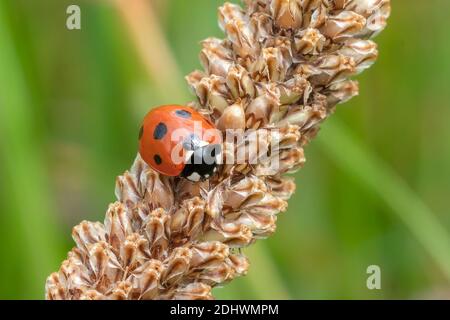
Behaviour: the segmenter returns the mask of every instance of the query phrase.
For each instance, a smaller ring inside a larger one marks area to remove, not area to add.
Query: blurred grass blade
[[[1,159],[0,164],[5,175],[1,180],[5,185],[5,196],[7,203],[1,204],[7,208],[2,214],[9,225],[0,228],[10,228],[15,231],[10,233],[12,238],[3,239],[11,252],[11,256],[2,258],[2,264],[12,264],[16,270],[15,274],[18,279],[3,279],[4,275],[0,275],[3,281],[11,282],[11,288],[23,285],[17,289],[21,298],[31,298],[44,297],[44,286],[46,276],[57,266],[58,258],[54,224],[51,215],[50,195],[41,151],[33,127],[33,113],[30,109],[33,104],[26,81],[25,74],[18,57],[8,21],[5,2],[0,2],[0,129]],[[23,257],[19,256],[19,252],[27,252]]]
[[[257,299],[289,300],[290,296],[279,271],[265,243],[256,243],[244,251],[248,257],[252,267],[250,268],[249,273],[242,281],[248,283],[252,290],[253,296]]]
[[[135,0],[131,4],[129,0],[115,0],[114,2],[128,29],[131,37],[135,45],[141,60],[148,73],[154,80],[157,91],[161,98],[169,103],[183,103],[188,97],[187,86],[185,90],[183,84],[184,78],[176,64],[176,61],[161,29],[157,16],[152,9],[152,6],[149,1]]]
[[[381,160],[356,140],[345,126],[339,122],[335,117],[323,125],[323,130],[318,140],[324,152],[328,154],[345,172],[358,178],[382,199],[403,222],[436,262],[446,277],[450,282],[450,237],[445,229],[435,216],[414,191],[407,185],[403,179]]]

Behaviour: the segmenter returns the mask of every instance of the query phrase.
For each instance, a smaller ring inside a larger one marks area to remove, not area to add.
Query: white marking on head
[[[210,176],[211,175],[207,174],[206,173],[205,178],[209,178]]]
[[[200,181],[201,177],[197,172],[193,172],[187,179],[191,181],[196,182]]]
[[[190,150],[186,152],[185,157],[185,162],[183,163],[188,164],[189,164],[191,160],[191,158],[194,153],[194,151]]]
[[[215,163],[217,164],[221,164],[222,160],[223,160],[222,157],[222,153],[220,149],[220,152],[215,155]]]

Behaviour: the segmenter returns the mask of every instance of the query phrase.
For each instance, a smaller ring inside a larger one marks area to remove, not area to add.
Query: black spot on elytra
[[[155,155],[154,158],[155,163],[158,165],[160,165],[162,162],[162,160],[160,156],[159,155]]]
[[[161,140],[166,135],[168,130],[166,125],[163,123],[159,123],[156,127],[153,134],[155,140]]]
[[[140,141],[142,137],[144,132],[144,128],[142,125],[139,132],[139,139]]]
[[[177,110],[176,109],[175,114],[178,116],[182,118],[188,119],[192,117],[192,115],[189,111],[180,109],[181,110]]]

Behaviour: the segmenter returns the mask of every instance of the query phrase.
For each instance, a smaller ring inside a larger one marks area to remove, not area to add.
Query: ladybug
[[[214,175],[217,169],[221,153],[220,133],[212,123],[197,111],[189,107],[176,105],[166,105],[152,109],[145,117],[139,135],[139,152],[143,160],[156,171],[167,176],[182,177],[194,182],[204,181]]]

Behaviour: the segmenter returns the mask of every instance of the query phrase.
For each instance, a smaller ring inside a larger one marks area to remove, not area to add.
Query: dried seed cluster
[[[220,130],[235,129],[264,133],[264,144],[280,162],[275,171],[268,165],[269,159],[235,165],[223,165],[218,176],[208,182],[193,184],[187,181],[160,176],[149,168],[138,156],[131,170],[117,179],[116,193],[118,201],[110,206],[103,224],[84,222],[74,228],[73,235],[76,245],[58,271],[48,277],[45,296],[49,299],[210,299],[212,287],[222,284],[246,273],[249,263],[238,249],[270,235],[275,231],[277,214],[286,210],[288,201],[295,189],[294,180],[282,174],[297,171],[305,162],[303,148],[318,131],[318,125],[334,111],[335,106],[348,100],[358,94],[358,84],[348,78],[370,67],[377,57],[377,45],[369,39],[383,30],[390,12],[390,0],[247,0],[245,9],[229,2],[219,9],[219,22],[228,37],[224,40],[209,38],[204,41],[200,57],[205,71],[196,71],[187,76],[187,81],[198,99],[193,105],[212,120]],[[235,156],[246,144],[242,143],[224,142],[224,158]]]

